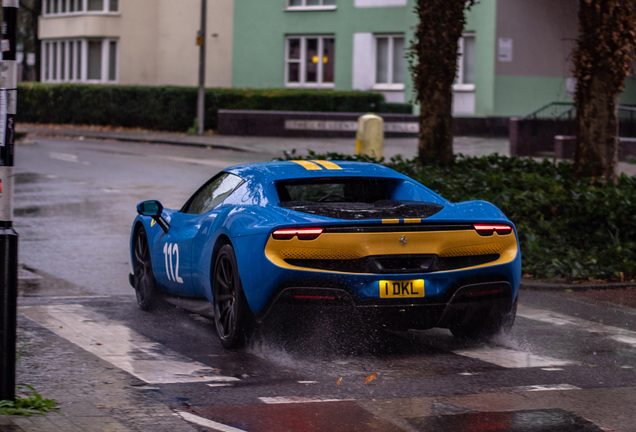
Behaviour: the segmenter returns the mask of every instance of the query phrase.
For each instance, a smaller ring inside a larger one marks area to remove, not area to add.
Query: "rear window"
[[[397,181],[392,179],[365,178],[315,179],[283,182],[276,184],[280,202],[308,202],[312,203],[323,202],[348,202],[371,203],[381,200],[390,200]]]
[[[301,212],[334,218],[349,220],[391,218],[427,218],[440,211],[443,207],[440,202],[423,188],[411,182],[399,179],[381,178],[337,178],[335,179],[306,179],[280,182],[276,184],[281,207]]]

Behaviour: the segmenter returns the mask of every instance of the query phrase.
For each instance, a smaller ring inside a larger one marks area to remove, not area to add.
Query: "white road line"
[[[33,306],[20,307],[18,312],[82,348],[150,384],[188,383],[193,382],[222,382],[239,381],[238,378],[222,376],[212,368],[184,356],[133,331],[124,325],[93,312],[89,309],[77,304],[69,305]]]
[[[325,397],[310,397],[290,396],[288,397],[258,397],[262,402],[268,404],[286,404],[309,403],[334,402],[351,401],[355,399],[336,399]]]
[[[77,155],[61,153],[51,152],[50,154],[50,158],[53,159],[69,162],[77,163],[79,162],[78,157]]]
[[[521,368],[542,367],[561,366],[579,364],[575,362],[537,355],[528,352],[513,350],[513,349],[498,347],[483,347],[469,350],[452,351],[453,353],[464,356],[477,359],[507,368]]]
[[[173,161],[186,163],[200,165],[209,166],[219,168],[226,168],[231,165],[231,164],[226,161],[211,159],[200,159],[170,156],[156,155],[156,157]]]
[[[315,384],[319,382],[315,381],[298,381],[298,383],[303,384]]]
[[[246,432],[246,431],[236,428],[219,423],[190,413],[184,412],[178,412],[176,415],[180,416],[185,420],[189,422],[213,429],[220,432]]]
[[[233,384],[225,383],[216,383],[212,384],[207,384],[207,386],[212,387],[224,387],[233,386]]]
[[[541,368],[541,370],[546,371],[561,371],[565,369],[561,368],[558,368],[555,367],[551,368]]]
[[[559,326],[571,326],[575,327],[579,330],[583,330],[592,333],[602,334],[618,342],[624,343],[629,345],[636,346],[636,332],[612,326],[601,324],[583,319],[562,314],[555,312],[531,308],[519,305],[517,315],[521,317],[537,321],[551,324]]]
[[[549,391],[557,391],[576,390],[580,390],[580,388],[569,384],[556,384],[552,385],[532,385],[528,386],[508,387],[498,388],[493,391],[506,393],[509,392],[526,392]]]

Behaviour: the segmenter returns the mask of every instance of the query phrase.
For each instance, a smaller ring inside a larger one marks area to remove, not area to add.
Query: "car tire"
[[[483,309],[474,314],[470,319],[458,324],[451,325],[449,328],[452,334],[459,339],[476,340],[476,341],[489,339],[503,332],[506,333],[510,331],[514,323],[516,317],[518,301],[518,296],[508,311],[498,313],[488,308]]]
[[[153,271],[149,244],[146,232],[144,228],[140,227],[135,235],[133,247],[133,272],[133,280],[138,306],[145,311],[150,311],[157,305],[158,295],[158,288]]]
[[[253,313],[250,309],[243,292],[237,263],[233,247],[225,244],[218,252],[214,265],[212,277],[214,316],[218,336],[224,348],[239,348],[245,345],[252,333],[254,325]]]

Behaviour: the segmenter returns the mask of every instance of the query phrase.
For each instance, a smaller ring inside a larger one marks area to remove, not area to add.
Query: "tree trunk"
[[[624,87],[625,78],[632,72],[631,64],[634,57],[633,52],[636,42],[636,19],[633,0],[579,0],[579,35],[574,56],[574,74],[577,79],[577,88],[575,98],[577,113],[575,124],[576,133],[575,170],[579,175],[602,177],[615,180],[618,159],[619,133],[618,108],[620,94]]]
[[[576,132],[576,142],[575,157],[576,171],[582,175],[593,176],[615,179],[618,160],[619,130],[618,116],[619,94],[613,94],[606,87],[606,78],[600,74],[591,78],[583,93],[578,95],[578,107],[575,126]]]
[[[452,114],[452,88],[457,69],[458,41],[462,34],[465,22],[464,12],[467,6],[473,5],[473,1],[457,0],[418,0],[416,10],[419,20],[415,42],[410,49],[414,62],[411,66],[416,92],[416,99],[420,104],[419,126],[420,124],[418,154],[421,163],[434,163],[449,167],[455,162],[452,147],[454,122]]]

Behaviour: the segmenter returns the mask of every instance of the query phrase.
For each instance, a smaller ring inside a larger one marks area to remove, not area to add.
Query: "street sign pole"
[[[17,16],[19,0],[2,0],[2,38],[1,42],[2,60],[0,67],[1,84],[0,93],[0,400],[14,400],[15,396],[16,337],[17,317],[17,280],[18,258],[18,235],[13,228],[13,202],[15,117],[17,110],[17,82],[16,37]]]
[[[201,27],[198,34],[197,43],[199,46],[199,76],[198,99],[197,115],[198,123],[198,135],[203,135],[204,131],[204,100],[205,94],[204,90],[205,82],[205,71],[206,37],[206,18],[207,0],[201,0]]]

